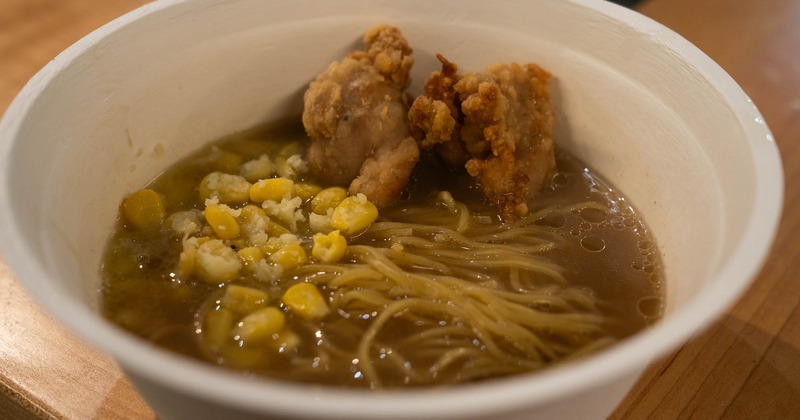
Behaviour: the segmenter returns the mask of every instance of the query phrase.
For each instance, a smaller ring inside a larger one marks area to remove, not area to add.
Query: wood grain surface
[[[733,419],[800,418],[800,241],[795,239],[800,233],[800,17],[800,0],[645,0],[636,9],[681,34],[720,64],[744,89],[761,110],[774,135],[782,156],[786,180],[785,206],[776,242],[764,268],[744,298],[716,323],[681,348],[652,365],[613,414],[614,419],[729,418]],[[0,419],[52,418],[79,419],[155,419],[154,415],[112,360],[75,337],[44,312],[24,292],[1,260],[0,263]],[[0,112],[4,111],[27,80],[63,49],[110,20],[148,2],[143,0],[0,0]]]
[[[682,348],[651,367],[617,409],[614,418],[775,419],[800,417],[800,243],[797,239],[800,232],[800,59],[800,2],[793,0],[649,0],[640,5],[638,10],[679,33],[710,56],[738,82],[759,108],[773,133],[782,156],[786,185],[784,211],[773,249],[757,279],[741,301],[722,319]]]

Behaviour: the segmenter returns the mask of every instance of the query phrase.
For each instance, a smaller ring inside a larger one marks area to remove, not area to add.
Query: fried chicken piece
[[[311,83],[304,95],[303,124],[312,141],[306,157],[313,174],[337,185],[349,185],[349,194],[363,193],[378,207],[384,207],[396,200],[408,181],[412,170],[419,158],[419,149],[409,130],[407,117],[408,105],[405,90],[410,83],[409,72],[413,62],[412,51],[399,29],[386,25],[379,25],[368,30],[363,39],[367,46],[366,50],[353,52],[341,61],[334,62]]]
[[[408,113],[412,133],[424,149],[433,148],[449,165],[465,167],[469,174],[478,179],[486,196],[496,207],[504,220],[511,221],[528,214],[528,202],[536,196],[543,186],[551,180],[555,170],[554,146],[552,140],[553,115],[548,87],[549,73],[534,64],[520,65],[515,63],[490,66],[484,73],[467,73],[458,77],[456,65],[437,54],[442,66],[442,71],[431,74],[425,82],[425,95],[417,98]]]

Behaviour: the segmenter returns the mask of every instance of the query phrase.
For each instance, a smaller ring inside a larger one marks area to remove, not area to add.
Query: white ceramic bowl
[[[600,0],[522,0],[488,4],[483,0],[453,2],[348,0],[344,1],[164,0],[147,5],[104,26],[59,55],[27,84],[0,122],[0,222],[3,257],[30,293],[63,323],[115,357],[161,418],[287,417],[396,418],[601,418],[610,413],[650,361],[679,345],[718,316],[744,292],[768,252],[780,214],[783,185],[779,154],[758,111],[733,80],[705,55],[670,30],[631,11]],[[500,61],[537,62],[554,74],[553,92],[557,111],[556,143],[588,162],[632,199],[658,240],[667,272],[667,314],[656,326],[600,354],[541,372],[497,381],[432,390],[369,392],[248,379],[156,349],[105,321],[96,311],[99,260],[122,196],[136,190],[175,161],[211,139],[301,110],[301,94],[308,82],[330,62],[352,49],[367,28],[381,21],[400,26],[415,50],[414,93],[427,73],[438,67],[433,55],[439,51],[469,71]]]

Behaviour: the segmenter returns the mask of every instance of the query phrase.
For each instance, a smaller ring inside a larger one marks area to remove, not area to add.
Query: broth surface
[[[536,353],[539,360],[526,364],[527,345],[510,339],[464,336],[468,327],[459,316],[445,316],[435,322],[443,330],[436,344],[421,345],[417,340],[422,324],[428,325],[425,334],[435,334],[436,325],[430,326],[427,312],[417,318],[390,317],[378,332],[368,330],[388,303],[369,308],[334,311],[319,320],[309,321],[292,313],[280,300],[289,286],[301,282],[316,283],[329,305],[344,295],[329,283],[337,276],[308,269],[287,270],[278,281],[265,282],[244,271],[234,281],[214,284],[181,274],[178,268],[185,238],[176,234],[167,222],[153,230],[136,230],[121,217],[105,252],[101,269],[103,280],[101,305],[104,316],[121,327],[161,347],[195,358],[252,374],[294,381],[364,387],[399,387],[470,381],[534,370],[596,350],[631,335],[655,322],[661,315],[664,299],[662,262],[653,241],[639,217],[621,195],[575,158],[561,151],[556,155],[559,171],[552,184],[533,201],[527,226],[549,239],[530,239],[555,244],[539,246],[535,259],[545,261],[547,267],[556,266],[566,284],[504,267],[493,267],[489,259],[475,261],[475,275],[467,280],[475,284],[479,302],[481,286],[504,293],[529,295],[538,290],[562,299],[578,310],[586,308],[596,329],[581,329],[579,333],[560,336],[549,328],[530,328],[553,343],[553,350]],[[241,164],[266,154],[274,158],[302,154],[308,142],[301,126],[295,122],[282,122],[222,139],[172,166],[148,186],[162,197],[166,214],[205,207],[198,187],[209,172],[238,173]],[[230,284],[265,291],[271,304],[283,312],[293,336],[274,334],[257,349],[246,343],[229,348],[208,350],[208,315],[218,310]],[[419,208],[443,209],[441,191],[449,191],[456,202],[464,203],[474,217],[490,225],[502,226],[496,211],[483,201],[479,187],[462,171],[454,171],[439,165],[435,158],[426,155],[419,164],[399,204],[380,211],[379,220],[416,224],[422,217]],[[387,255],[413,247],[391,243],[393,238],[373,232],[375,225],[366,232],[348,239],[348,246],[363,245],[382,249]],[[362,361],[351,358],[365,335],[374,334],[374,342],[367,350],[378,381],[370,380]],[[494,346],[513,355],[499,370],[469,355],[491,352]],[[527,305],[540,313],[559,315],[567,311],[542,300]],[[400,286],[388,287],[391,304],[409,297]],[[450,356],[433,355],[423,350],[453,344]],[[324,181],[300,175],[296,181],[327,187]],[[409,263],[408,272],[427,273],[432,268]],[[350,253],[342,261],[356,265],[365,263]],[[305,249],[311,247],[308,235],[299,237]],[[308,232],[308,221],[299,223],[298,230]],[[438,241],[434,233],[420,236],[425,240]],[[461,303],[446,301],[443,306],[459,307]]]

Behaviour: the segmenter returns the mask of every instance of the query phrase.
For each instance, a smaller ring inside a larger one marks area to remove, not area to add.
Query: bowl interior
[[[655,236],[665,264],[667,281],[667,330],[651,334],[673,334],[664,347],[688,336],[692,331],[679,331],[669,320],[690,305],[706,315],[685,328],[698,328],[742,290],[766,251],[780,206],[780,168],[766,128],[757,121],[758,113],[727,75],[699,51],[661,26],[627,10],[598,1],[510,1],[506,10],[485,11],[480,1],[466,2],[456,11],[436,2],[299,1],[286,4],[248,0],[224,2],[202,1],[161,1],[139,10],[98,31],[61,55],[30,83],[10,109],[0,129],[3,140],[3,210],[8,212],[3,227],[17,243],[4,245],[9,261],[27,287],[64,321],[119,357],[127,350],[106,341],[118,334],[111,326],[80,311],[96,307],[99,260],[123,196],[143,186],[172,163],[211,140],[283,116],[301,114],[304,87],[320,71],[355,47],[366,28],[383,21],[401,27],[415,51],[412,93],[419,93],[426,75],[439,67],[434,55],[440,52],[466,70],[479,70],[498,62],[535,62],[551,72],[557,118],[555,143],[577,155],[618,187],[641,213]],[[659,348],[636,360],[641,366],[667,348]],[[723,290],[723,274],[730,290],[715,297],[709,290]],[[742,270],[731,278],[733,260]],[[132,339],[124,345],[143,346]]]

